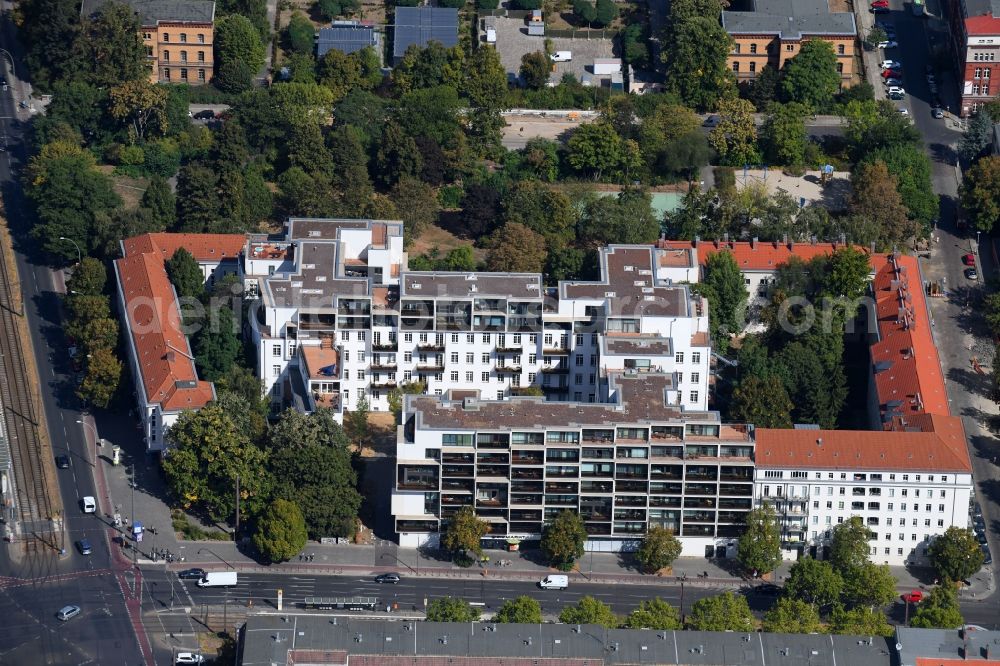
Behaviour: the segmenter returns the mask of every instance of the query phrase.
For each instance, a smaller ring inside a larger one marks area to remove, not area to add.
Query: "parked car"
[[[909,116],[909,111],[907,108],[903,107],[898,107],[897,109],[898,113],[899,113],[904,116]]]
[[[970,268],[965,269],[964,273],[965,277],[970,280],[978,280],[978,273],[976,268]]]
[[[719,116],[715,115],[710,115],[704,120],[703,125],[705,127],[714,128],[719,124],[720,120]]]
[[[874,6],[870,8],[870,12],[874,14],[880,14],[889,13],[890,9],[885,6]]]
[[[70,467],[71,462],[69,456],[65,455],[56,455],[55,460],[56,466],[61,469],[66,469]]]
[[[80,501],[81,507],[84,513],[96,513],[97,508],[96,499],[92,496],[84,496]]]
[[[888,0],[872,0],[870,4],[871,7],[883,7],[888,8],[889,4]]]
[[[880,63],[880,67],[882,70],[891,69],[901,69],[903,64],[898,61],[892,60],[885,60]]]
[[[201,110],[203,111],[196,112],[193,116],[194,119],[201,120],[207,120],[215,118],[215,113],[210,110]]]
[[[888,78],[884,80],[884,87],[900,87],[902,84],[902,80],[897,78]]]
[[[381,574],[375,577],[375,582],[382,584],[396,584],[400,582],[401,576],[397,573],[387,573],[385,574]]]
[[[81,613],[81,607],[74,605],[67,605],[59,610],[56,615],[59,620],[65,622]]]
[[[881,75],[884,79],[887,78],[902,78],[902,70],[896,69],[888,69],[882,71]]]
[[[193,568],[187,569],[178,572],[178,578],[184,580],[199,580],[203,578],[206,573],[204,569],[198,568]]]
[[[905,95],[902,93],[888,93],[888,99],[895,101],[900,101],[904,99]]]
[[[975,255],[972,253],[968,253],[962,256],[962,263],[967,266],[976,266]]]
[[[205,659],[203,655],[197,653],[185,652],[181,652],[176,655],[175,660],[175,664],[199,664],[203,663]]]
[[[982,546],[982,551],[984,555],[984,565],[988,565],[992,564],[992,558],[990,550],[987,544]]]
[[[84,538],[76,541],[76,546],[81,554],[87,556],[92,554],[92,548],[91,544],[87,538]]]
[[[905,95],[906,93],[905,89],[899,86],[890,86],[887,90],[887,94],[892,95],[894,94]]]
[[[923,592],[920,590],[912,590],[911,592],[901,595],[901,597],[904,601],[908,603],[912,603],[916,604],[921,602],[923,598]]]
[[[898,43],[892,40],[883,41],[878,43],[878,48],[883,49],[890,49],[898,47]]]

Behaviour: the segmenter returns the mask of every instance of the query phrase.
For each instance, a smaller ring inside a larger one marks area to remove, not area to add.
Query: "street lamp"
[[[96,427],[82,419],[77,419],[76,423],[80,424],[88,428],[93,432],[96,444],[99,447],[103,446],[103,439],[99,437]]]
[[[68,238],[69,237],[60,236],[58,240],[67,241],[73,244],[76,250],[78,257],[78,264],[82,263],[82,255],[80,247],[77,242],[72,239]]]

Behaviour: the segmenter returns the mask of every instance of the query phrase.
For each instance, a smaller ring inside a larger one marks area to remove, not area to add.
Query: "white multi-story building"
[[[705,410],[708,405],[710,352],[707,301],[668,279],[662,251],[648,246],[612,246],[601,250],[602,280],[587,282],[563,282],[556,288],[546,289],[539,274],[407,271],[401,223],[364,220],[290,219],[283,239],[250,237],[244,253],[243,269],[247,295],[259,298],[253,320],[260,375],[275,407],[290,403],[307,412],[324,405],[341,414],[365,395],[372,410],[388,410],[388,391],[404,384],[423,383],[428,394],[441,394],[453,389],[477,389],[483,397],[503,399],[537,386],[550,399],[600,403],[609,391],[601,378],[603,370],[622,369],[673,374],[672,401],[684,409]]]
[[[971,466],[961,420],[957,417],[926,415],[911,418],[909,432],[865,431],[829,431],[805,429],[756,429],[755,498],[758,504],[770,504],[776,509],[782,533],[783,557],[792,560],[804,554],[821,558],[827,555],[833,527],[857,515],[872,532],[870,551],[872,561],[894,565],[926,564],[926,550],[931,540],[951,526],[967,527],[970,497],[973,491]]]

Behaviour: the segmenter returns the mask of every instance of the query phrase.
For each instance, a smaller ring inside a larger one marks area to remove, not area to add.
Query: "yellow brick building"
[[[745,0],[731,3],[731,10],[722,12],[722,25],[734,41],[727,63],[740,83],[753,79],[768,65],[780,70],[787,60],[795,56],[804,42],[814,38],[830,42],[838,59],[837,68],[840,74],[842,87],[850,87],[855,77],[855,61],[857,54],[857,31],[854,14],[847,11],[830,11],[829,0]]]

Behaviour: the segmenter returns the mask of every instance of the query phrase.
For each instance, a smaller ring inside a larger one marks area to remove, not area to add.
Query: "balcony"
[[[442,340],[442,342],[426,342],[417,344],[417,348],[419,351],[440,352],[445,352],[445,345]]]
[[[476,503],[476,507],[495,508],[503,507],[507,506],[507,500],[506,496],[499,496],[501,497],[487,498],[477,498]]]
[[[565,356],[569,355],[570,351],[568,348],[544,348],[543,351],[543,355],[556,355]]]
[[[481,464],[496,464],[507,465],[509,461],[508,455],[504,454],[480,453],[476,461]]]
[[[441,489],[445,491],[449,491],[466,492],[471,493],[474,489],[474,481],[471,480],[467,481],[463,481],[448,479],[441,481]]]
[[[458,495],[442,494],[441,499],[441,504],[451,506],[472,506],[472,495]]]
[[[541,388],[544,393],[561,393],[565,392],[569,390],[569,385],[546,385],[542,384]]]
[[[478,477],[495,477],[508,478],[509,474],[509,469],[507,465],[486,465],[480,464],[478,467]]]
[[[398,366],[396,362],[383,362],[381,361],[377,363],[374,363],[370,366],[370,370],[374,372],[381,371],[396,371]]]
[[[521,464],[538,465],[545,464],[541,452],[536,455],[529,455],[514,453],[511,462],[515,464]]]
[[[377,379],[373,380],[372,385],[375,388],[387,388],[389,389],[397,387],[397,383],[395,379],[385,378],[387,379]]]
[[[556,366],[546,366],[541,368],[540,371],[545,374],[562,375],[570,374],[568,373],[570,372],[569,368],[561,365]]]
[[[426,373],[429,372],[439,373],[444,371],[444,361],[428,361],[421,363],[418,362],[416,368],[418,372]]]
[[[512,347],[504,345],[502,346],[496,346],[496,353],[501,354],[509,354],[520,355],[525,351],[519,347]]]
[[[385,342],[377,341],[373,343],[372,347],[374,351],[383,351],[392,352],[397,351],[397,342],[393,341]]]
[[[522,372],[522,368],[519,366],[497,365],[493,369],[496,374],[519,374]]]
[[[613,484],[609,481],[583,481],[580,490],[581,493],[595,493],[605,495],[613,493]]]
[[[521,505],[542,506],[542,494],[531,494],[511,493],[511,505]]]
[[[585,523],[585,529],[588,535],[610,535],[611,531],[611,527],[610,523]]]
[[[511,474],[511,479],[532,479],[539,480],[543,479],[543,469],[534,469],[514,468]]]

